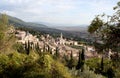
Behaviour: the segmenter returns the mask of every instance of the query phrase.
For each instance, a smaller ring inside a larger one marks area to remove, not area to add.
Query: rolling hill
[[[9,23],[15,25],[13,26],[18,26],[22,27],[20,26],[25,27],[48,27],[46,25],[34,23],[30,22],[26,22],[22,20],[15,17],[13,17],[9,15],[7,15],[9,22]],[[1,17],[2,13],[1,15],[0,13],[0,19]]]
[[[88,33],[84,32],[76,31],[68,31],[63,29],[55,28],[50,27],[43,24],[36,23],[32,22],[26,22],[18,18],[10,16],[11,15],[7,15],[8,17],[9,23],[14,25],[15,27],[19,27],[28,28],[38,32],[47,33],[51,35],[55,35],[59,36],[61,32],[62,34],[63,32],[63,35],[67,38],[84,38],[88,37]],[[0,13],[0,17],[1,19],[1,15]]]

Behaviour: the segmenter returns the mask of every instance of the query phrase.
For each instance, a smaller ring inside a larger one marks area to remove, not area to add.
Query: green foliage
[[[59,51],[59,47],[56,47],[56,50],[54,56],[55,59],[59,59],[60,56]]]
[[[13,45],[13,47],[17,52],[21,53],[25,53],[26,52],[24,47],[23,44],[19,43],[17,43]]]
[[[107,35],[106,42],[105,40],[106,45],[110,47],[113,51],[119,52],[120,50],[119,50],[120,36],[119,37],[120,33],[120,28],[118,23],[117,26],[111,26],[109,27],[109,31]]]
[[[107,77],[110,78],[114,78],[115,74],[114,76],[114,72],[112,68],[110,68],[112,67],[108,68],[107,73]]]
[[[104,46],[106,45],[100,43],[94,42],[93,44],[97,52],[97,53],[102,54],[104,49],[108,46]]]
[[[73,52],[71,50],[70,60],[68,60],[68,62],[67,67],[71,69],[75,67],[76,66],[76,62],[73,56]]]
[[[47,45],[48,49],[48,52],[50,52],[50,47],[51,46]]]
[[[76,67],[77,71],[78,70],[82,67],[81,62],[82,62],[81,57],[81,52],[79,52],[79,56],[78,63]]]
[[[100,59],[98,58],[93,58],[86,60],[86,62],[85,62],[88,67],[89,65],[90,70],[94,70],[98,68],[99,65],[98,65],[100,61]]]
[[[5,34],[2,32],[0,32],[0,42],[1,44],[4,39]]]
[[[120,70],[120,61],[119,59],[120,55],[119,57],[120,48],[119,50],[120,46],[120,35],[119,37],[120,33],[120,17],[119,19],[120,15],[120,0],[114,8],[112,8],[116,11],[115,12],[112,16],[106,15],[99,15],[93,19],[93,20],[90,25],[88,29],[88,30],[91,34],[95,33],[93,34],[97,35],[97,38],[98,36],[100,40],[103,41],[103,44],[100,45],[96,44],[97,45],[96,48],[99,48],[99,51],[108,50],[106,49],[111,49],[113,53],[114,52],[117,52],[113,54],[115,55],[110,56],[112,57],[111,60],[112,61],[107,61],[107,63],[105,58],[103,63],[103,61],[101,61],[101,66],[98,62],[98,65],[96,64],[97,62],[94,58],[94,63],[92,59],[91,62],[92,62],[90,65],[89,61],[90,62],[90,60],[89,60],[88,59],[86,64],[88,64],[89,63],[90,69],[94,70],[93,69],[94,67],[95,69],[94,68],[95,72],[97,72],[98,74],[98,72],[108,77],[109,78],[117,77],[120,78],[117,76],[120,76],[118,70]],[[108,19],[105,19],[106,18]],[[105,21],[106,20],[108,21]]]
[[[53,62],[53,58],[52,60],[51,56],[47,55],[42,55],[39,60],[38,62],[41,66],[41,68],[44,68],[46,70],[50,70]]]
[[[102,56],[101,63],[101,71],[103,71],[104,67],[104,61]]]
[[[77,49],[82,49],[84,47],[80,46],[72,45],[67,45],[67,46]]]
[[[78,63],[76,67],[77,70],[81,69],[82,72],[84,69],[84,64],[85,60],[84,49],[82,49],[82,53],[80,52],[79,51],[79,56]]]
[[[20,78],[71,78],[71,76],[66,67],[64,67],[64,65],[58,61],[54,60],[50,55],[46,54],[43,55],[45,56],[40,56],[34,52],[32,52],[28,55],[19,53],[17,52],[13,52],[15,53],[8,54],[10,55],[0,54],[0,78],[17,78],[15,77]]]
[[[29,56],[30,50],[30,42],[28,40],[26,48],[25,47],[26,51],[26,52]]]
[[[35,51],[40,55],[41,55],[41,47],[40,49],[38,42],[35,46],[34,48],[33,46],[33,50],[35,47]]]
[[[8,23],[8,18],[6,14],[2,14],[2,20],[1,18],[2,23],[7,25]]]
[[[53,73],[52,78],[72,78],[71,74],[69,73],[67,68],[65,67],[64,66],[64,65],[57,61],[54,61],[52,68],[52,73],[51,71],[52,75]]]
[[[90,32],[92,34],[99,31],[100,29],[103,25],[103,22],[98,16],[93,19],[95,20],[93,20],[88,28],[88,32]]]
[[[66,66],[68,66],[69,60],[70,60],[68,55],[66,55],[64,54],[61,60],[62,63]]]
[[[71,72],[73,76],[76,76],[73,78],[107,78],[99,74],[95,74],[94,71],[89,70],[89,66],[88,68],[85,64],[84,66],[84,71],[82,73],[81,70],[76,70],[74,69],[69,72]]]
[[[29,54],[31,49],[29,40],[28,42],[25,42],[25,51],[28,56]]]
[[[5,14],[2,14],[2,17],[0,18],[0,43],[1,45],[0,45],[0,53],[6,53],[6,54],[12,53],[10,52],[11,50],[10,49],[11,49],[12,46],[13,46],[15,40],[14,32],[12,32],[11,30],[14,30],[14,28],[13,28],[14,27],[8,24],[8,19],[7,19],[7,16]],[[9,51],[10,50],[10,51]]]
[[[107,77],[111,75],[112,77],[111,78],[115,77],[115,72],[116,74],[115,70],[116,70],[113,65],[113,62],[107,59],[103,59],[102,57],[102,59],[98,58],[91,58],[93,59],[86,60],[86,65],[90,67],[88,68],[96,73],[101,74]],[[117,70],[119,70],[118,68]],[[103,60],[104,60],[104,61],[103,62]]]
[[[46,47],[44,43],[43,52],[46,52]]]
[[[24,58],[23,56],[20,56],[16,53],[15,53],[13,54],[8,55],[8,56],[4,54],[0,54],[1,61],[0,59],[1,62],[0,67],[1,67],[0,69],[1,73],[0,71],[0,77],[2,78],[6,77],[4,78],[14,78],[14,75],[16,75],[16,77],[21,78],[18,76],[22,73],[19,72],[19,68],[21,64],[22,65],[21,61],[24,59],[21,59],[21,57]]]
[[[116,71],[115,76],[115,78],[119,78],[120,76],[120,70],[119,72],[120,68],[119,67]]]
[[[88,32],[92,34],[96,35],[96,37],[100,37],[99,38],[102,42],[103,40],[104,46],[101,47],[104,49],[108,49],[108,48],[112,49],[112,51],[116,50],[114,51],[119,52],[119,49],[118,49],[120,45],[119,46],[120,42],[120,35],[119,37],[120,33],[120,20],[119,16],[120,12],[120,4],[119,6],[120,2],[119,3],[118,1],[117,6],[114,7],[115,12],[112,16],[106,15],[105,14],[96,16],[93,20],[88,28]],[[108,19],[105,19],[106,18]],[[108,21],[105,21],[106,20]]]
[[[85,55],[84,54],[85,50],[83,49],[82,48],[81,58],[83,61],[84,63],[85,59]]]

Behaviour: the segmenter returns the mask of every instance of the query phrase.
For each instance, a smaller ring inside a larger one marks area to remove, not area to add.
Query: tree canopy
[[[103,14],[101,15],[97,15],[93,20],[88,28],[88,32],[91,34],[93,34],[97,37],[102,41],[103,41],[105,50],[107,48],[109,48],[113,50],[118,52],[119,51],[118,48],[120,48],[120,17],[119,19],[120,15],[120,2],[119,2],[116,4],[118,5],[113,8],[115,11],[115,13],[114,14],[110,16],[110,15]]]

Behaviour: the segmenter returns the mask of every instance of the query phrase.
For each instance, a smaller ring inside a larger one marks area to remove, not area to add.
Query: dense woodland
[[[73,57],[73,52],[71,52],[71,54],[69,58],[66,56],[65,55],[62,59],[60,56],[58,48],[56,48],[56,53],[53,55],[52,55],[50,50],[44,50],[44,52],[41,52],[39,47],[37,45],[33,48],[31,48],[29,41],[24,45],[20,44],[21,43],[16,43],[15,33],[15,29],[14,26],[10,25],[8,21],[7,16],[4,14],[2,14],[2,18],[0,20],[0,78],[120,78],[120,55],[119,57],[120,49],[120,18],[119,20],[120,14],[120,2],[118,2],[116,7],[113,9],[116,11],[114,15],[112,16],[104,15],[106,14],[96,16],[91,23],[91,24],[88,29],[88,33],[89,31],[93,36],[98,37],[103,41],[103,44],[97,43],[97,41],[93,42],[93,44],[91,45],[95,46],[97,51],[104,56],[104,52],[109,50],[110,49],[114,52],[115,52],[113,56],[111,56],[111,59],[105,58],[106,57],[96,58],[91,58],[86,60],[85,58],[84,51],[85,51],[84,48],[80,48],[78,60]],[[107,17],[108,20],[106,21],[102,18]],[[38,33],[34,31],[33,33]]]

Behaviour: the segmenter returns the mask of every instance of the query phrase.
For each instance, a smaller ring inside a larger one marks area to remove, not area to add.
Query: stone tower
[[[60,44],[64,45],[64,42],[62,33],[61,32],[60,39]]]
[[[63,39],[63,36],[61,32],[60,39]]]

